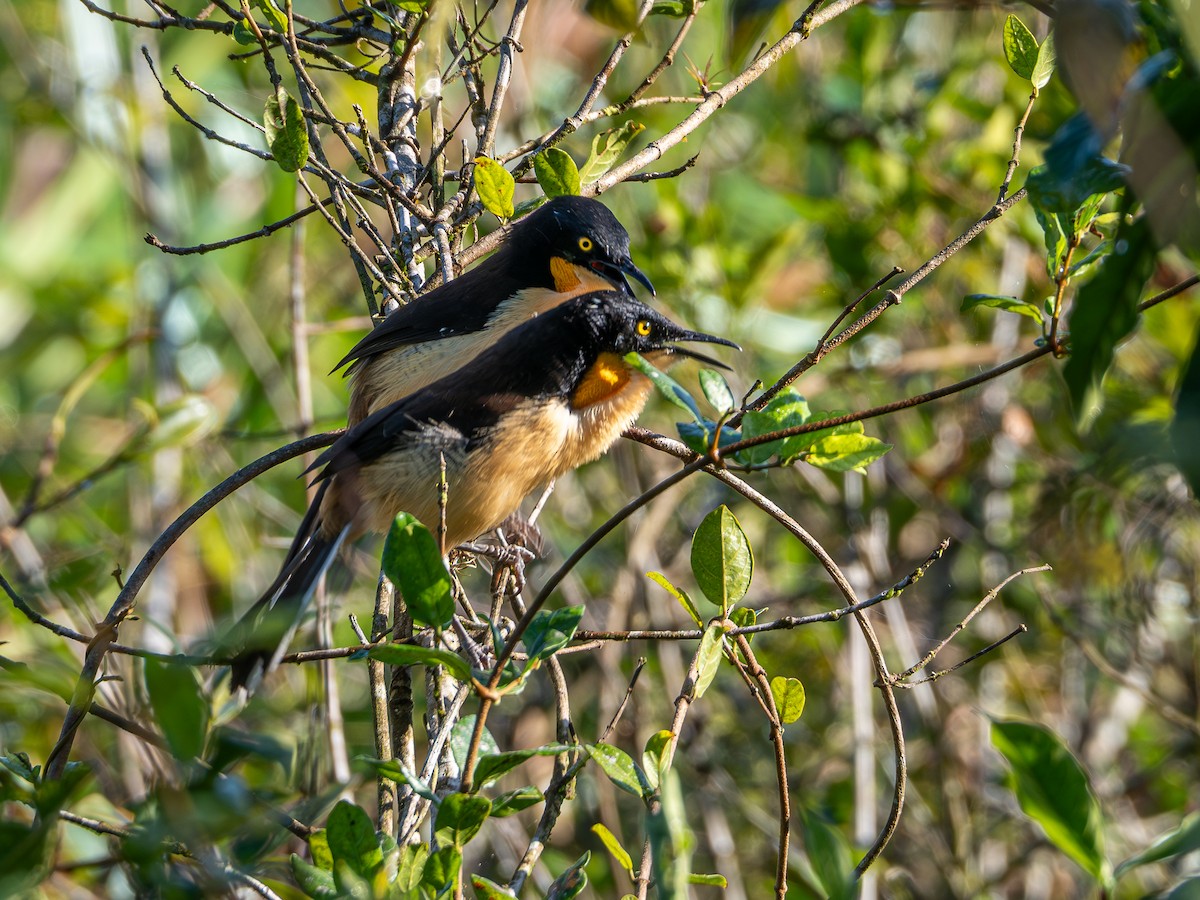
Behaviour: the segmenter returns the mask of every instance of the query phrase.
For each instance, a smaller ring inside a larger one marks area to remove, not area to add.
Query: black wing
[[[333,371],[358,361],[404,346],[480,331],[501,304],[520,288],[515,279],[507,275],[501,253],[497,253],[472,270],[395,310],[378,326],[368,333],[338,362]]]

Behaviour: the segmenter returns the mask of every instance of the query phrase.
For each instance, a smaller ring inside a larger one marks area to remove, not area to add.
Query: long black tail
[[[270,587],[231,630],[227,643],[235,652],[231,663],[230,690],[252,693],[264,677],[277,667],[301,621],[321,577],[335,558],[349,529],[348,525],[331,538],[321,528],[319,510],[328,483],[324,482],[314,499],[289,550],[282,569]]]

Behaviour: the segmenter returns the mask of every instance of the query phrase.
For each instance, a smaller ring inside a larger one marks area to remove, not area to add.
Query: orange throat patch
[[[630,382],[631,370],[628,364],[619,356],[613,353],[602,353],[588,370],[572,396],[572,406],[576,409],[586,408],[610,398],[618,393]]]
[[[555,256],[550,259],[550,267],[556,290],[560,293],[568,293],[580,286],[581,281],[575,265],[563,258]]]

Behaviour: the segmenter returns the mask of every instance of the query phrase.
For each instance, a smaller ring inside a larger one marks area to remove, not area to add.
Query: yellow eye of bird
[[[590,238],[585,236],[578,239],[578,246],[582,252],[588,253],[592,251],[594,244]]]
[[[634,328],[639,336],[646,337],[650,335],[652,328],[651,323],[646,320],[639,320]]]

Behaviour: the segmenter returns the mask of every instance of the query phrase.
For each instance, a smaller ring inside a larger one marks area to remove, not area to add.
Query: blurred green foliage
[[[911,666],[1010,572],[1046,561],[1055,569],[1010,584],[932,666],[943,669],[1026,623],[1030,632],[947,677],[899,695],[911,781],[900,829],[871,873],[885,897],[1023,896],[1034,881],[1060,897],[1093,895],[1090,879],[1022,815],[985,717],[1030,719],[1050,728],[1045,759],[1077,761],[1101,811],[1106,865],[1121,875],[1109,896],[1136,897],[1180,883],[1193,870],[1200,734],[1200,521],[1185,477],[1198,453],[1184,417],[1195,405],[1195,300],[1186,293],[1138,316],[1133,304],[1194,274],[1199,253],[1185,231],[1146,250],[1117,302],[1129,328],[1107,341],[1113,360],[1086,374],[1101,400],[1084,432],[1052,355],[961,395],[872,421],[867,432],[895,448],[860,474],[791,466],[744,476],[817,538],[866,598],[906,576],[946,536],[953,547],[918,584],[873,611],[893,671]],[[280,167],[204,138],[166,106],[139,50],[144,44],[181,107],[207,125],[261,150],[263,139],[170,78],[171,66],[256,122],[271,91],[262,68],[231,36],[115,25],[72,2],[0,0],[0,524],[0,571],[36,610],[86,635],[106,613],[121,575],[181,510],[234,470],[297,435],[344,422],[344,383],[325,374],[366,329],[366,302],[340,240],[315,217],[267,237],[203,255],[164,255],[141,236],[186,246],[255,231],[308,203]],[[769,384],[807,353],[843,307],[896,266],[913,271],[994,204],[1032,86],[1005,62],[1005,10],[859,7],[831,21],[653,166],[664,172],[698,157],[679,177],[616,187],[603,197],[632,234],[634,254],[673,317],[742,344],[729,387],[739,402],[757,380]],[[0,834],[20,838],[30,877],[0,887],[57,896],[203,896],[229,889],[231,875],[178,855],[207,849],[286,896],[298,896],[294,881],[374,876],[372,864],[338,877],[339,844],[325,866],[278,822],[282,813],[311,826],[358,816],[331,771],[316,666],[286,667],[234,723],[213,714],[203,769],[182,766],[95,716],[83,722],[72,757],[90,766],[51,791],[36,772],[54,748],[84,647],[33,625],[7,602],[0,610]],[[1012,298],[1026,310],[1045,310],[1058,289],[1035,208],[1023,201],[794,386],[811,410],[859,410],[933,390],[1026,352],[1044,337],[1036,317],[962,304],[969,294]],[[847,895],[846,870],[873,839],[890,803],[891,741],[878,708],[865,740],[851,711],[872,677],[846,621],[756,635],[754,651],[770,675],[799,680],[804,714],[785,730],[794,817],[791,896]],[[723,503],[754,556],[754,581],[742,602],[763,620],[840,608],[843,600],[809,552],[752,505],[715,481],[696,475],[606,538],[561,587],[563,605],[586,605],[581,629],[693,628],[688,611],[643,576],[652,569],[716,616],[689,564],[693,533]],[[656,841],[685,841],[692,872],[719,872],[741,896],[765,896],[774,875],[776,780],[765,718],[727,665],[691,710],[674,759],[681,805]],[[299,462],[273,470],[219,505],[169,552],[119,640],[163,652],[192,650],[271,581],[304,505]],[[616,709],[639,654],[649,662],[611,744],[631,760],[666,727],[697,642],[639,641],[560,656],[579,739],[594,742]],[[501,155],[570,116],[616,38],[572,9],[533,3],[496,152]],[[637,849],[654,820],[590,766],[525,894],[588,878],[596,896],[618,896],[633,884],[611,848]],[[801,5],[708,2],[652,93],[687,97],[719,87],[802,13]],[[615,509],[677,467],[673,460],[629,442],[559,485],[541,520],[549,561],[529,567],[534,585]],[[1197,50],[1185,29],[1187,4],[1139,3],[1130,69],[1167,50],[1172,62],[1149,86],[1193,168],[1181,178],[1195,200]],[[158,731],[181,758],[196,750],[179,730],[209,718],[189,677],[110,654],[97,702]],[[537,672],[487,723],[503,751],[549,744],[556,738],[551,684]],[[606,103],[626,97],[661,57],[687,4],[662,4],[607,82]],[[1015,190],[1079,106],[1059,73],[1040,89],[1025,130]],[[583,170],[602,131],[623,124],[635,151],[676,124],[690,106],[655,105],[587,126],[559,145]],[[364,661],[335,663],[348,755],[376,757]],[[380,546],[365,541],[339,608],[369,622]],[[485,827],[468,862],[480,879],[507,882],[518,857]],[[291,292],[298,282],[304,299],[313,421],[297,394]],[[1116,238],[1101,217],[1124,211],[1145,185],[1119,199],[1106,193],[1075,231],[1084,251]],[[371,86],[323,71],[321,85],[338,110],[375,108]],[[117,838],[62,820],[56,844],[33,817],[60,809],[129,831]],[[498,789],[546,784],[550,762],[536,757]],[[657,399],[641,424],[671,435],[681,411]],[[373,813],[374,780],[357,769],[348,790]],[[1066,287],[1067,303],[1102,292],[1083,270]],[[1099,152],[1124,161],[1132,142],[1101,134]],[[332,631],[335,646],[358,644],[343,614]],[[1130,859],[1170,832],[1173,853]],[[61,426],[61,442],[43,479],[46,441]],[[467,591],[486,596],[486,577],[465,571]],[[296,7],[323,17],[335,5],[315,0]],[[1021,10],[1039,42],[1048,22]],[[513,819],[531,832],[541,808]],[[516,205],[541,194],[519,183]],[[402,851],[364,840],[371,855]],[[694,388],[694,367],[675,374]]]

